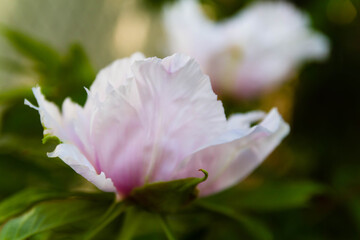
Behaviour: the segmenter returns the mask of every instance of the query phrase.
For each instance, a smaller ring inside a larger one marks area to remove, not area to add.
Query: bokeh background
[[[326,61],[304,65],[297,75],[285,83],[281,88],[258,99],[237,101],[224,99],[225,113],[262,109],[267,111],[275,105],[291,126],[291,133],[275,152],[247,179],[237,186],[210,198],[211,203],[232,209],[227,217],[197,210],[171,215],[170,222],[180,239],[214,239],[351,240],[360,239],[360,102],[359,98],[360,80],[360,0],[295,0],[290,2],[309,14],[312,21],[311,25],[329,38],[331,45],[330,55]],[[41,144],[42,129],[37,112],[24,105],[24,97],[34,102],[30,88],[39,83],[47,97],[59,104],[68,96],[83,104],[86,97],[84,86],[89,87],[96,76],[97,71],[115,59],[128,56],[136,51],[142,51],[148,56],[164,57],[163,43],[166,38],[161,22],[162,6],[176,2],[172,0],[153,1],[149,0],[75,0],[48,1],[0,0],[0,201],[26,188],[72,189],[88,191],[91,187],[71,169],[59,160],[48,159],[45,154],[54,148],[54,143]],[[204,0],[200,1],[216,21],[229,18],[245,7],[252,0]],[[144,216],[134,239],[164,239],[163,232]]]

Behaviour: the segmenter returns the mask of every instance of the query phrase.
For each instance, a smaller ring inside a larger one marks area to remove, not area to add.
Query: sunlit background
[[[218,204],[233,207],[241,220],[242,224],[231,219],[198,212],[194,215],[186,212],[171,217],[174,230],[183,239],[210,239],[351,240],[360,238],[360,102],[359,98],[360,80],[360,23],[359,19],[360,0],[295,0],[291,2],[310,17],[309,26],[327,37],[329,45],[328,57],[318,61],[306,61],[297,68],[295,72],[275,88],[256,97],[248,98],[221,95],[226,113],[242,112],[259,109],[268,111],[275,105],[291,127],[291,134],[251,176],[237,186],[215,196],[210,199]],[[45,0],[0,0],[0,200],[29,187],[85,190],[96,190],[60,160],[48,159],[45,154],[54,148],[54,143],[41,144],[42,129],[37,112],[24,105],[24,97],[34,102],[30,87],[41,85],[45,96],[59,104],[68,96],[83,105],[87,96],[83,86],[89,87],[100,69],[117,58],[126,57],[137,51],[143,52],[147,56],[163,57],[172,54],[167,42],[169,38],[163,23],[163,13],[175,0],[152,1],[148,0],[76,0],[49,1]],[[254,2],[250,0],[202,0],[201,8],[210,21],[221,22],[231,18]],[[135,239],[163,239],[161,231],[144,217]]]

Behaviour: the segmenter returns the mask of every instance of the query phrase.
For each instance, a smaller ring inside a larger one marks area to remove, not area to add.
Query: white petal
[[[73,102],[70,98],[66,98],[63,103],[62,106],[62,112],[63,118],[68,120],[69,121],[77,118],[78,112],[81,111],[82,111],[82,107],[76,103]]]
[[[164,59],[153,58],[137,61],[132,64],[133,77],[127,78],[133,81],[128,85],[136,92],[137,98],[133,98],[132,91],[109,91],[106,99],[99,104],[98,109],[93,125],[94,130],[91,139],[95,140],[92,145],[95,150],[96,160],[91,162],[98,171],[104,171],[112,180],[118,191],[126,195],[133,187],[142,186],[145,182],[162,181],[169,180],[179,162],[203,146],[206,146],[226,130],[226,119],[221,102],[217,101],[217,96],[213,93],[208,77],[202,73],[198,65],[189,57],[177,54]]]
[[[102,101],[104,100],[109,92],[122,86],[126,85],[127,79],[133,76],[130,66],[135,62],[133,61],[141,60],[145,58],[142,53],[134,53],[131,57],[127,58],[120,59],[115,61],[105,68],[100,71],[92,85],[90,91],[95,95]]]
[[[92,128],[91,121],[93,116],[96,109],[83,109],[79,104],[75,103],[69,98],[66,98],[62,105],[62,126],[63,142],[66,143],[75,144],[82,153],[85,154],[88,160],[94,160],[94,150],[92,149],[92,145],[91,132]]]
[[[246,129],[250,127],[251,123],[258,121],[264,118],[266,114],[262,111],[254,111],[243,114],[234,114],[229,117],[228,122],[228,129]]]
[[[45,98],[41,92],[41,91],[40,87],[33,87],[32,90],[36,99],[38,103],[39,107],[36,107],[27,100],[26,99],[24,103],[29,106],[39,111],[41,123],[43,124],[44,128],[44,135],[49,134],[59,137],[61,140],[61,134],[59,134],[61,131],[61,116],[59,110],[57,106],[51,102],[48,102]]]
[[[83,154],[84,154],[92,160],[94,159],[94,151],[92,148],[92,142],[90,136],[90,123],[88,115],[90,116],[91,112],[86,113],[82,107],[71,101],[69,97],[63,102],[62,109],[62,116],[56,105],[50,102],[48,102],[42,94],[40,88],[38,87],[32,89],[39,105],[37,108],[27,101],[24,103],[38,110],[40,114],[42,122],[44,126],[44,134],[50,134],[57,137],[66,144],[58,145],[55,151],[48,156],[65,156],[64,162],[71,163],[71,167],[81,174],[86,175],[86,171],[89,169],[94,172],[94,168],[88,160]],[[82,160],[81,164],[75,164],[74,160]],[[100,177],[94,177],[95,181],[102,178]],[[71,152],[66,153],[66,149]],[[77,155],[77,159],[73,157]],[[101,189],[101,182],[99,182],[100,186]],[[74,145],[76,145],[76,150],[74,146]]]
[[[56,147],[53,153],[48,153],[48,157],[58,157],[64,161],[64,162],[89,181],[93,183],[96,187],[103,191],[108,192],[117,192],[111,179],[107,178],[102,171],[99,175],[94,168],[81,152],[80,152],[76,146],[68,144],[61,144]]]
[[[141,107],[138,111],[139,118],[147,132],[147,137],[149,140],[149,145],[153,148],[148,173],[150,180],[164,180],[174,173],[173,171],[177,164],[190,154],[207,145],[222,133],[226,128],[226,120],[222,104],[212,90],[209,78],[201,72],[199,65],[192,59],[179,53],[161,60],[162,59],[154,58],[135,62],[132,67],[137,85],[139,94],[141,101]]]
[[[207,195],[227,188],[235,184],[244,178],[254,170],[274,149],[289,132],[289,127],[282,119],[275,108],[273,109],[260,124],[249,129],[231,129],[236,133],[232,134],[225,134],[230,137],[226,143],[226,139],[222,138],[223,142],[220,144],[211,146],[196,153],[188,159],[187,165],[181,176],[185,178],[184,174],[189,174],[190,167],[195,175],[196,169],[201,168],[207,170],[209,174],[208,180],[199,186],[201,195]],[[234,139],[237,134],[238,138]]]

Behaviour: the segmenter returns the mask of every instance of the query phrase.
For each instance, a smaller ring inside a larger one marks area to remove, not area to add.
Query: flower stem
[[[166,219],[164,215],[159,214],[158,216],[162,227],[168,240],[175,240],[175,238]]]
[[[142,219],[141,210],[140,210],[135,206],[131,206],[126,210],[125,217],[125,218],[118,236],[116,240],[131,240],[137,229],[139,228],[139,224],[141,223]]]
[[[112,204],[101,218],[100,218],[95,227],[91,228],[85,235],[83,240],[89,240],[96,236],[98,233],[122,213],[123,213],[126,208],[128,204],[126,202],[122,202],[114,201]]]

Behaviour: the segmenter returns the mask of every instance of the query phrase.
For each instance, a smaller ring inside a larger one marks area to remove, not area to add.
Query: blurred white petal
[[[292,4],[285,2],[259,2],[251,5],[232,18],[221,22],[213,22],[206,17],[195,1],[184,0],[165,10],[164,15],[164,22],[168,35],[169,52],[183,52],[197,59],[205,73],[210,76],[214,89],[218,94],[229,95],[240,98],[252,98],[277,87],[284,81],[291,77],[305,61],[325,59],[329,52],[329,43],[326,37],[310,29],[309,17],[295,8]]]

